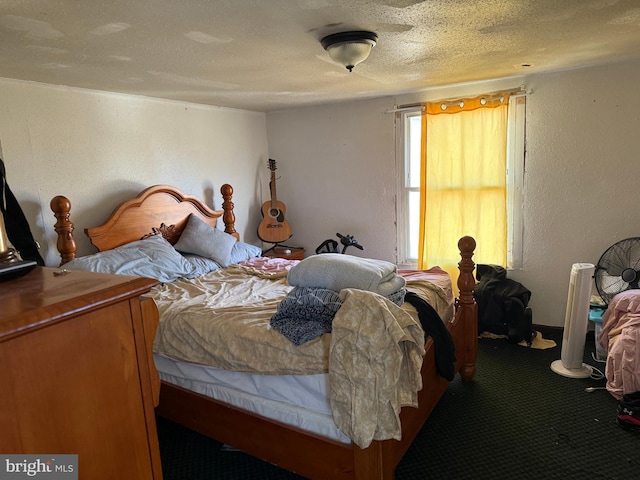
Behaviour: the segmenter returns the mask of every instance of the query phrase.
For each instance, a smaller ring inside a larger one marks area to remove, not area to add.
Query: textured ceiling
[[[640,0],[360,0],[18,0],[2,0],[0,7],[0,77],[163,98],[260,111],[266,111],[411,92],[437,86],[613,62],[640,57]],[[355,29],[376,31],[379,39],[369,58],[350,73],[332,62],[319,43],[326,34]]]

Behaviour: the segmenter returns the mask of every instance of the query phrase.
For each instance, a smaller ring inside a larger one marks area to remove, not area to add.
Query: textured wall
[[[316,107],[268,114],[267,126],[270,156],[278,161],[279,169],[278,198],[285,203],[293,234],[290,244],[305,246],[311,253],[324,240],[330,238],[337,240],[336,233],[351,234],[366,248],[363,254],[395,262],[395,170],[394,116],[383,112],[392,106],[392,99],[385,98],[372,101],[354,102],[339,106]],[[350,253],[361,253],[352,247]]]
[[[527,121],[527,156],[525,182],[525,221],[523,270],[512,275],[533,290],[534,322],[547,325],[563,325],[571,265],[580,262],[597,263],[601,254],[612,244],[627,237],[640,236],[640,212],[634,199],[638,190],[640,138],[640,97],[636,81],[640,74],[640,63],[629,63],[532,77],[526,84],[534,90],[528,102]]]
[[[72,202],[72,220],[75,224],[80,254],[95,252],[83,233],[84,228],[100,224],[118,203],[153,184],[173,184],[185,192],[206,197],[215,208],[221,208],[220,184],[230,183],[235,187],[238,230],[246,240],[256,242],[255,227],[259,220],[259,199],[256,178],[267,158],[265,115],[259,113],[88,91],[21,82],[0,80],[0,139],[10,185],[25,211],[33,232],[43,248],[43,255],[49,266],[59,264],[55,249],[54,217],[49,207],[50,198],[59,194],[66,195]]]

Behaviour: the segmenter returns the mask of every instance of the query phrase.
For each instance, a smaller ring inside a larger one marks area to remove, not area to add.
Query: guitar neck
[[[270,183],[271,197],[271,207],[275,209],[277,206],[276,184],[276,180],[275,171],[271,171],[271,179]]]

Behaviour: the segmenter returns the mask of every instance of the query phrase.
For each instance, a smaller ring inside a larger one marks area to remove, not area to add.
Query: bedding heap
[[[340,292],[345,289],[356,289],[374,293],[385,297],[397,305],[403,305],[406,280],[397,274],[396,265],[386,261],[339,254],[328,253],[309,257],[296,264],[288,273],[288,283],[295,288],[280,303],[269,324],[296,345],[301,345],[325,333],[331,332],[334,317],[342,305]]]
[[[640,290],[630,289],[616,295],[609,304],[603,318],[603,327],[599,335],[598,342],[607,352],[607,356],[605,372],[607,380],[606,388],[616,399],[621,400],[624,395],[634,394],[640,391],[640,343]]]
[[[389,262],[340,254],[322,254],[306,258],[289,270],[288,281],[294,288],[280,304],[269,324],[296,345],[301,345],[331,331],[329,362],[329,398],[335,425],[363,449],[375,439],[401,438],[400,409],[405,406],[417,407],[417,393],[422,387],[421,370],[425,339],[421,325],[407,312],[401,308],[406,294],[406,279],[398,275],[396,266]],[[446,329],[436,313],[437,322]]]
[[[154,352],[180,360],[234,371],[274,375],[301,375],[327,373],[329,369],[330,334],[325,334],[298,346],[269,325],[280,304],[295,287],[290,286],[284,273],[288,267],[295,268],[297,260],[280,267],[266,265],[264,272],[259,271],[259,263],[273,263],[274,259],[258,261],[249,261],[216,270],[195,279],[182,279],[156,287],[148,294],[154,299],[160,314],[160,322],[154,344]],[[452,318],[453,300],[450,277],[442,270],[432,269],[428,271],[415,271],[401,272],[406,281],[406,289],[416,293],[433,307],[445,324]],[[406,302],[400,307],[418,323],[418,314],[412,305]],[[271,276],[264,273],[275,273]]]

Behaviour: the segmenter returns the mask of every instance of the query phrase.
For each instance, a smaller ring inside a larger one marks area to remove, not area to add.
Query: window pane
[[[417,261],[419,244],[419,228],[420,220],[419,222],[420,206],[420,191],[408,191],[408,215],[409,231],[408,244],[407,259],[413,260]]]
[[[406,163],[407,162],[407,173],[406,177],[407,181],[407,187],[412,188],[419,188],[420,184],[420,167],[421,135],[421,116],[419,115],[412,115],[407,117],[408,121],[408,136],[407,140],[408,146]]]

